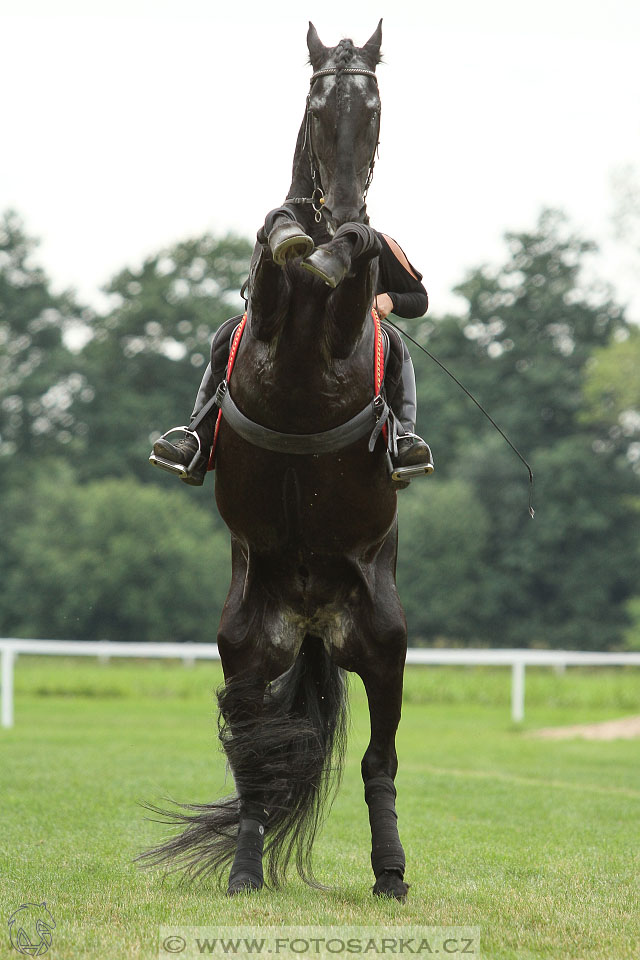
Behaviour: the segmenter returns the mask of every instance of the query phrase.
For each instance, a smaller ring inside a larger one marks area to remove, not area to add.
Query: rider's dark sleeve
[[[387,293],[393,301],[393,313],[400,317],[408,319],[424,316],[428,308],[428,297],[427,292],[421,281],[422,276],[411,263],[410,265],[415,277],[405,269],[391,249],[384,236],[376,231],[377,235],[382,242],[382,252],[379,259],[379,273],[377,293]]]

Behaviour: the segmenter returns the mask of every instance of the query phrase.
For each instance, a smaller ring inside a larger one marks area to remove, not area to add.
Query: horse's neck
[[[295,290],[279,335],[272,344],[272,354],[277,365],[285,371],[295,367],[305,376],[330,381],[337,375],[341,376],[351,367],[361,367],[363,355],[369,358],[373,348],[373,326],[370,316],[359,318],[354,315],[349,318],[353,325],[353,339],[348,349],[344,349],[337,335],[337,322],[330,302],[336,295],[330,292],[326,299],[316,285],[315,296],[304,290]]]
[[[249,332],[248,365],[239,364],[241,384],[235,386],[236,400],[245,412],[251,410],[259,420],[265,403],[271,413],[283,419],[294,432],[314,432],[322,429],[327,417],[336,419],[336,411],[344,411],[344,419],[360,410],[372,396],[373,384],[374,348],[373,323],[366,324],[352,352],[343,357],[333,355],[320,317],[310,312],[297,310],[293,309],[278,335],[268,342],[255,340]],[[303,430],[296,431],[297,418],[303,425]]]
[[[308,148],[308,146],[305,142],[305,134],[306,112],[297,136],[296,146],[294,153],[291,184],[287,197],[310,197],[313,189]]]

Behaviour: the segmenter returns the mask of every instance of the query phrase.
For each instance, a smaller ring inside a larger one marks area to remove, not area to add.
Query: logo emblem
[[[49,949],[52,942],[52,930],[56,924],[45,902],[38,904],[29,903],[21,905],[9,918],[8,924],[12,946],[18,953],[32,957],[43,956]]]

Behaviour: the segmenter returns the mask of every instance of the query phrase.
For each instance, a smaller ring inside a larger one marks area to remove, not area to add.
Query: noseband
[[[326,68],[313,73],[310,79],[310,88],[306,102],[303,148],[308,147],[311,177],[313,185],[312,195],[308,198],[287,198],[286,203],[303,204],[311,203],[314,211],[316,223],[320,223],[322,216],[322,208],[325,201],[324,191],[320,182],[319,167],[312,140],[310,100],[314,82],[323,77],[342,75],[358,75],[370,77],[377,82],[377,77],[374,71],[361,68],[341,67],[343,68]],[[380,123],[378,119],[378,128],[376,138],[376,142],[369,165],[369,169],[363,193],[363,203],[365,200],[372,181],[375,162],[379,148],[379,141]]]

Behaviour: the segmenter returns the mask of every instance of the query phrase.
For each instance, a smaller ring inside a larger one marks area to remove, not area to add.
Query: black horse
[[[394,780],[397,769],[395,737],[400,718],[407,626],[396,588],[397,516],[396,492],[389,475],[387,449],[380,430],[388,412],[383,396],[374,399],[373,365],[378,337],[371,311],[381,242],[368,224],[365,201],[378,142],[380,103],[375,70],[380,58],[381,24],[361,49],[346,39],[333,48],[324,47],[311,23],[307,39],[313,75],[294,157],[292,184],[285,205],[268,214],[252,259],[248,291],[248,318],[224,398],[216,451],[216,500],[232,538],[232,578],[217,637],[226,683],[219,696],[221,736],[235,780],[237,794],[212,804],[183,806],[168,819],[185,827],[180,835],[142,856],[149,862],[172,862],[192,875],[203,875],[232,862],[228,893],[262,887],[264,853],[271,883],[280,883],[291,858],[304,878],[312,882],[311,847],[325,805],[339,778],[345,737],[345,670],[362,677],[370,707],[371,735],[361,766],[371,827],[374,894],[406,898],[404,851],[398,837]]]

